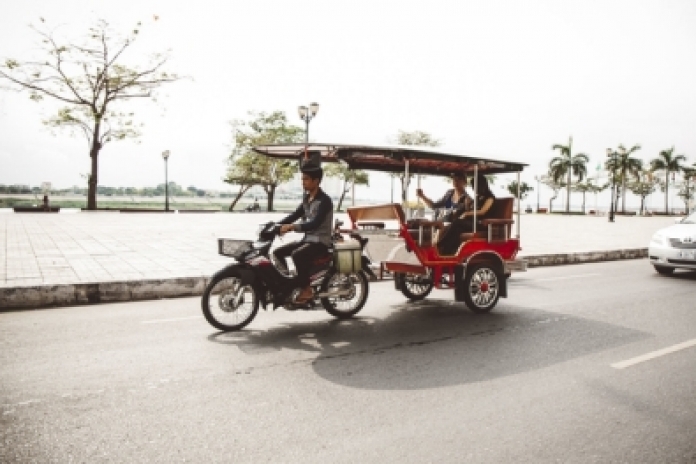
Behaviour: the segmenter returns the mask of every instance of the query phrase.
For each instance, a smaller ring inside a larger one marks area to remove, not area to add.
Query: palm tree
[[[572,184],[572,175],[577,176],[579,181],[583,180],[587,173],[587,163],[590,161],[588,155],[581,153],[574,155],[572,153],[572,135],[567,146],[556,144],[552,146],[552,150],[560,150],[560,156],[554,157],[549,164],[549,173],[555,182],[559,182],[564,176],[567,176],[566,189],[567,187],[566,213],[569,213],[570,195]]]
[[[622,212],[625,214],[627,185],[629,174],[633,177],[634,180],[638,180],[643,166],[643,161],[637,158],[632,158],[630,155],[634,152],[641,149],[641,145],[634,145],[630,150],[626,150],[623,144],[619,144],[617,156],[612,157],[607,163],[607,170],[616,173],[616,177],[621,185],[621,192]]]
[[[670,178],[670,173],[683,171],[684,165],[681,163],[686,161],[686,157],[682,154],[674,155],[675,146],[671,148],[660,152],[657,158],[651,160],[650,164],[652,172],[665,171],[665,214],[668,214],[669,176]]]

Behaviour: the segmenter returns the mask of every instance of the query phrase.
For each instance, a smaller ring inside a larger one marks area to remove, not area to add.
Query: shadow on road
[[[501,304],[492,314],[477,315],[469,311],[461,304],[446,300],[429,300],[423,302],[392,305],[393,311],[384,319],[364,317],[346,321],[335,320],[293,323],[266,331],[252,331],[212,334],[209,340],[232,345],[249,355],[262,354],[284,350],[301,351],[317,354],[311,362],[315,374],[333,383],[361,389],[396,390],[423,389],[485,381],[539,369],[647,338],[650,334],[610,324],[542,310]]]

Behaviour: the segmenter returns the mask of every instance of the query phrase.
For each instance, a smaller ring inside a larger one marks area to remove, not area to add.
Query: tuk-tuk
[[[383,260],[380,265],[380,276],[385,272],[393,274],[395,287],[411,300],[421,300],[428,296],[433,288],[454,290],[454,300],[464,302],[473,312],[486,313],[494,308],[500,297],[508,297],[507,280],[513,271],[526,271],[526,262],[516,259],[520,246],[520,204],[513,198],[495,198],[484,219],[476,218],[478,206],[473,195],[473,219],[470,230],[460,234],[461,242],[455,254],[442,256],[438,248],[438,241],[451,225],[441,220],[408,217],[408,210],[398,203],[351,207],[347,209],[353,231],[389,234],[382,224],[387,221],[398,223],[397,233],[416,260]],[[351,169],[403,174],[407,180],[412,176],[451,176],[458,173],[477,179],[479,175],[517,173],[517,186],[521,185],[519,175],[527,164],[444,152],[429,147],[411,146],[370,146],[366,145],[310,143],[303,144],[266,145],[254,147],[255,152],[274,158],[296,160],[309,153],[320,157],[322,163],[344,163]],[[514,210],[517,216],[516,229],[513,236]]]

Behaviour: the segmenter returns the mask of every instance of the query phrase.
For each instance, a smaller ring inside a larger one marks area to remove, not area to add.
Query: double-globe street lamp
[[[169,211],[168,188],[168,169],[167,167],[168,163],[168,159],[170,155],[170,151],[169,150],[165,150],[162,154],[162,156],[165,162],[165,211]]]
[[[308,106],[298,106],[298,112],[300,117],[305,123],[305,144],[309,143],[308,142],[308,136],[309,124],[311,120],[315,117],[317,113],[319,108],[319,103],[313,102]]]

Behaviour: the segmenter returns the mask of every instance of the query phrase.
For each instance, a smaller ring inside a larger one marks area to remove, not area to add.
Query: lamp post
[[[305,144],[309,143],[308,142],[308,136],[309,124],[311,120],[315,117],[317,113],[319,108],[319,103],[314,102],[309,105],[309,108],[305,106],[298,106],[298,112],[300,117],[305,123]]]
[[[540,205],[540,186],[541,176],[536,176],[534,177],[537,183],[537,204],[536,213],[539,213]]]
[[[170,155],[170,151],[169,150],[165,150],[162,154],[162,156],[165,162],[165,211],[169,212],[168,190],[168,159]]]
[[[615,183],[615,167],[614,158],[615,152],[613,152],[611,148],[607,148],[607,156],[611,163],[611,167],[610,171],[611,175],[611,200],[609,216],[609,222],[614,222],[614,205]]]

